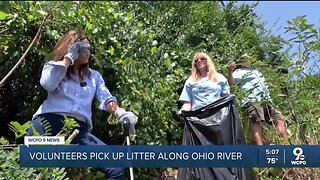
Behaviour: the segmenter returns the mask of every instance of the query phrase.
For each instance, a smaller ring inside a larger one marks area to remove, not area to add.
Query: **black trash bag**
[[[185,145],[229,145],[246,144],[244,135],[239,116],[235,107],[236,99],[234,95],[228,95],[209,105],[200,109],[193,111],[186,111],[182,113],[183,118],[185,122],[184,132],[182,144]],[[178,168],[178,180],[254,180],[256,177],[251,168],[209,168]]]

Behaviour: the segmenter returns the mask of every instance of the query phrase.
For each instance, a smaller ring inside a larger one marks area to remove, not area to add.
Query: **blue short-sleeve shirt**
[[[221,98],[222,94],[230,94],[230,88],[227,82],[227,80],[222,74],[218,73],[218,81],[216,82],[209,80],[209,77],[202,77],[199,82],[195,82],[190,78],[185,82],[183,90],[180,96],[179,101],[182,101],[191,102],[192,106],[192,110],[196,110],[212,103],[217,100]]]
[[[239,86],[242,92],[244,92],[246,96],[245,97],[241,99],[241,105],[244,106],[248,104],[250,102],[255,102],[266,101],[270,102],[272,101],[269,93],[268,88],[265,82],[265,79],[262,74],[256,69],[252,68],[248,68],[246,69],[238,69],[233,72],[233,77]]]

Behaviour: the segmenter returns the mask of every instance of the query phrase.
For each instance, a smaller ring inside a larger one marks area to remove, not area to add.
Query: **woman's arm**
[[[64,58],[63,61],[52,61],[45,63],[44,67],[43,68],[41,76],[40,81],[41,86],[48,91],[53,91],[57,88],[59,84],[65,77],[67,72],[67,68],[68,68],[70,64],[70,60],[66,58]]]
[[[192,109],[192,105],[191,102],[184,102],[181,108],[181,110],[190,111]]]
[[[64,78],[66,76],[67,70],[70,64],[73,64],[75,60],[77,60],[79,56],[79,52],[78,52],[81,47],[85,47],[89,46],[81,42],[76,42],[69,48],[68,53],[63,57],[65,58],[61,61],[51,61],[45,64],[42,73],[40,81],[41,86],[48,91],[53,91],[57,88],[59,84]]]
[[[192,109],[192,105],[191,100],[192,99],[191,92],[192,94],[189,84],[189,78],[185,83],[179,99],[179,101],[182,101],[183,103],[182,108],[181,106],[180,112],[181,110],[190,111]]]
[[[100,104],[99,107],[99,109],[108,111],[108,112],[113,114],[117,109],[118,107],[117,103],[117,99],[113,96],[111,94],[107,87],[106,87],[104,79],[102,77],[99,72],[95,71],[92,71],[92,75],[96,80],[96,90],[95,97]]]

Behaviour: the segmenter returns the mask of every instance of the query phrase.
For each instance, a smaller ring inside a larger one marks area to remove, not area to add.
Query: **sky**
[[[255,11],[261,18],[262,22],[266,22],[266,26],[270,28],[276,23],[275,27],[273,28],[273,32],[280,35],[284,34],[284,27],[288,26],[287,21],[292,19],[300,15],[307,15],[307,21],[311,24],[315,24],[317,28],[320,28],[320,1],[260,1],[257,7],[256,7]],[[238,1],[241,5],[242,3],[249,4],[255,3],[257,1]]]
[[[258,5],[255,9],[256,14],[261,17],[261,22],[264,22],[267,28],[271,28],[274,35],[279,35],[286,40],[288,40],[293,36],[289,33],[284,33],[285,29],[288,25],[287,21],[293,19],[298,16],[306,15],[307,23],[310,24],[315,24],[315,28],[317,28],[320,33],[320,1],[260,1]],[[258,1],[238,1],[239,4],[252,4]],[[313,66],[314,61],[311,61],[307,66]],[[295,51],[294,47],[291,51]],[[319,66],[320,62],[316,62]]]

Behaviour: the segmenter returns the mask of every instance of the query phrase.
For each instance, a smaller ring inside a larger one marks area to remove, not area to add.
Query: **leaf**
[[[30,127],[32,128],[33,136],[40,136],[39,132],[37,132],[37,130],[33,127],[35,126]]]
[[[92,25],[89,21],[86,21],[86,28],[87,26],[88,30],[91,30],[93,26]]]
[[[155,39],[152,43],[152,46],[156,46],[158,43]]]
[[[30,14],[28,16],[28,20],[31,21],[34,19],[34,16]]]
[[[12,121],[11,123],[10,121],[9,128],[16,134],[16,138],[19,138],[25,135],[31,124],[30,120],[29,122],[28,120],[25,124],[21,125],[17,122],[16,121]]]
[[[313,49],[316,50],[320,50],[320,41],[316,42],[313,46]]]
[[[47,14],[46,12],[42,10],[38,10],[38,14],[39,13],[44,16]]]
[[[157,52],[157,48],[156,47],[152,47],[150,50],[151,54],[153,55]]]
[[[2,11],[0,11],[0,20],[5,20],[9,15],[6,13]]]
[[[114,55],[115,50],[112,45],[106,52],[107,52],[111,55]]]
[[[8,145],[9,143],[9,141],[3,137],[1,137],[0,140],[0,144],[3,145]],[[319,120],[320,120],[320,119],[319,118]]]

